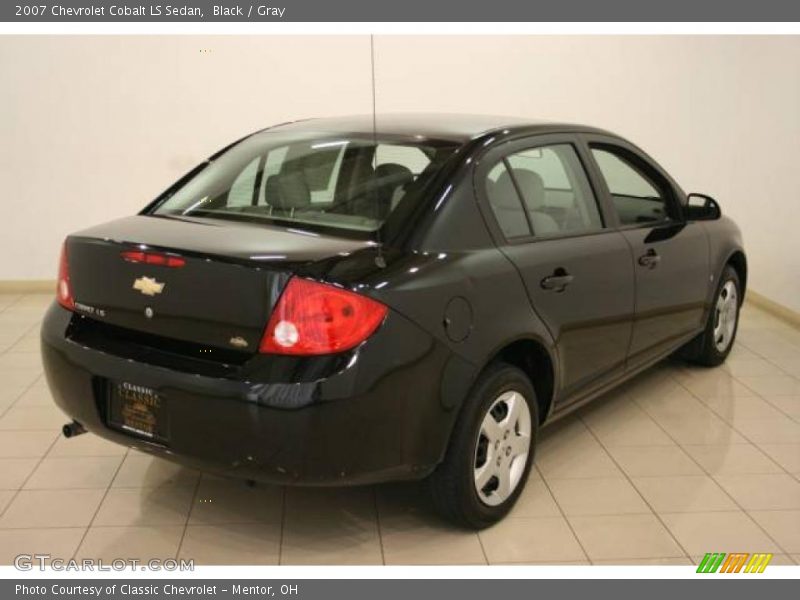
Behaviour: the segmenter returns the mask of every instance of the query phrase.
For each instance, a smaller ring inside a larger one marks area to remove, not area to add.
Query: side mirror
[[[685,212],[686,220],[690,221],[715,220],[721,218],[721,211],[717,202],[709,196],[698,193],[690,193],[687,198],[687,202],[684,208]]]

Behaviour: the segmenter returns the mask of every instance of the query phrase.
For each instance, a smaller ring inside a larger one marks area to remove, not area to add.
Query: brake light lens
[[[295,277],[289,281],[275,308],[264,333],[259,349],[260,353],[294,355],[322,355],[346,351],[358,345],[371,336],[384,319],[388,311],[385,305],[364,296],[333,286]]]
[[[69,310],[74,310],[75,304],[70,280],[66,240],[62,246],[59,263],[59,270],[57,286],[57,300],[60,305]]]
[[[121,254],[122,258],[128,262],[137,263],[175,268],[179,268],[185,266],[185,260],[181,257],[158,253],[139,251],[123,251]]]

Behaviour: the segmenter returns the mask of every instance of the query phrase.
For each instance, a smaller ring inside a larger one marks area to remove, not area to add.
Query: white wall
[[[9,228],[0,236],[0,279],[52,279],[59,242],[70,231],[137,210],[186,169],[235,137],[274,122],[314,115],[365,113],[371,109],[368,37],[175,37],[104,37],[44,38],[0,37],[0,174]],[[703,191],[717,197],[725,211],[741,223],[749,256],[751,289],[800,312],[800,176],[800,37],[689,37],[544,36],[532,37],[380,37],[375,38],[378,111],[486,112],[581,122],[612,129],[644,147],[689,191]]]
[[[743,230],[750,265],[749,287],[796,311],[800,311],[800,37],[690,37],[543,36],[537,37],[383,37],[376,40],[379,110],[411,110],[420,107],[436,110],[522,115],[590,124],[617,132],[643,147],[672,174],[686,191],[703,191],[718,199],[724,212],[735,218]]]
[[[138,211],[178,177],[223,146],[248,133],[269,125],[308,116],[372,111],[369,37],[225,37],[144,36],[118,37],[0,37],[0,201],[5,207],[0,225],[0,280],[55,279],[60,245],[67,233]]]

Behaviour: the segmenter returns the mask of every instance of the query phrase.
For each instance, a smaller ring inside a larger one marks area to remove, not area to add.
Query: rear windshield
[[[246,139],[214,160],[179,187],[170,191],[150,213],[165,216],[184,216],[273,222],[328,227],[356,232],[374,232],[400,204],[423,194],[433,177],[454,154],[457,143],[364,135],[359,136],[326,134],[264,132]]]

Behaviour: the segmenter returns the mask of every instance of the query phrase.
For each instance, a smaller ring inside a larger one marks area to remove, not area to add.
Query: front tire
[[[687,345],[684,355],[690,362],[709,367],[717,366],[724,362],[733,347],[738,327],[739,312],[742,296],[740,279],[735,269],[728,265],[723,271],[715,297],[708,318],[704,332]]]
[[[532,464],[539,423],[537,399],[530,381],[520,369],[504,363],[498,363],[489,367],[478,379],[464,405],[456,425],[444,460],[430,477],[429,482],[434,505],[440,514],[455,524],[472,529],[482,529],[502,519],[513,507],[524,487]]]

